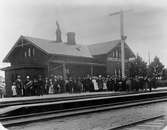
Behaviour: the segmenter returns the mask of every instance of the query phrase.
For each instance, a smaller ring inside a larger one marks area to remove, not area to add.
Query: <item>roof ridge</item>
[[[43,40],[51,42],[50,43],[54,42],[55,43],[60,43],[68,45],[67,42],[64,41],[60,42],[56,42],[56,40],[53,40],[41,38],[37,37],[25,36],[21,35],[22,37],[26,39],[26,38],[34,42],[33,39],[36,40]],[[73,46],[86,46],[88,45],[76,44]],[[70,46],[72,46],[71,44]]]
[[[121,39],[116,39],[114,40],[103,42],[94,43],[87,46],[97,45],[100,44],[98,45],[102,44],[106,44],[112,42],[121,41]]]
[[[50,41],[54,41],[55,40],[46,39],[38,37],[34,37],[30,36],[21,35],[22,37],[27,38],[35,39],[42,40]]]
[[[88,48],[89,47],[81,44],[72,45],[69,45],[64,42],[58,42],[58,44],[56,43],[50,44],[53,42],[57,42],[55,41],[47,40],[33,37],[25,36],[21,36],[24,38],[28,40],[43,51],[44,51],[48,54],[54,54],[69,55],[74,56],[87,57],[92,58],[92,56]],[[55,49],[58,47],[59,47],[59,49]]]

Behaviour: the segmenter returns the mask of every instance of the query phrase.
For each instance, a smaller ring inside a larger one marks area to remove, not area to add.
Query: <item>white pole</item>
[[[118,15],[119,13],[120,17],[120,28],[121,42],[121,72],[122,74],[121,75],[123,79],[125,76],[125,42],[124,29],[123,22],[124,16],[123,15],[125,14],[122,14],[126,11],[121,10],[121,11],[110,14],[110,16],[114,15]],[[131,10],[128,10],[125,12],[129,11]]]
[[[148,63],[150,66],[150,52],[148,52]]]
[[[122,77],[123,79],[125,76],[125,48],[124,50],[125,46],[124,48],[125,44],[124,46],[125,41],[123,40],[125,40],[124,37],[124,32],[123,19],[123,12],[121,9],[120,14],[120,28],[121,42],[121,63]]]

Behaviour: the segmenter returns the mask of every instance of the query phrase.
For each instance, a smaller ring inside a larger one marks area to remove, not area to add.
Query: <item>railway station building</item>
[[[25,36],[20,36],[14,45],[6,56],[3,61],[4,62],[10,63],[10,66],[2,69],[5,73],[6,93],[11,96],[11,88],[12,82],[16,80],[17,75],[21,75],[23,82],[28,74],[31,78],[40,75],[43,77],[49,77],[52,75],[62,75],[66,79],[69,77],[83,77],[88,74],[93,75],[102,75],[111,74],[109,75],[121,74],[121,59],[120,61],[121,53],[121,41],[117,40],[100,43],[88,45],[82,45],[77,43],[75,39],[75,32],[67,32],[67,41],[62,41],[60,28],[58,25],[56,32],[56,40],[49,40],[31,37]],[[125,45],[125,62],[128,62],[130,58],[132,58],[135,56],[133,52],[130,48],[126,42]]]

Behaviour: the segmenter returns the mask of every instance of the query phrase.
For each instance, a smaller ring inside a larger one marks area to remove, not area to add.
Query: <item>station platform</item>
[[[113,94],[113,96],[116,95],[122,94],[126,94],[126,92],[111,92],[105,91],[107,92],[92,92],[76,93],[67,93],[57,94],[53,94],[38,96],[31,96],[19,97],[15,97],[1,98],[0,100],[0,104],[4,102],[20,101],[24,101],[37,99],[41,100],[39,99],[45,99],[56,98],[71,97],[87,96],[92,95],[103,94],[101,95],[106,94]]]
[[[19,111],[24,108],[26,108],[40,106],[42,107],[49,104],[49,105],[56,104],[60,105],[61,104],[65,104],[69,102],[78,102],[81,100],[90,100],[98,98],[102,98],[106,96],[109,96],[114,97],[120,95],[127,94],[127,92],[111,92],[105,91],[107,92],[94,92],[76,93],[71,93],[55,94],[39,96],[35,96],[21,97],[16,97],[4,98],[0,99],[0,116],[5,115],[3,114]],[[1,106],[5,105],[4,106],[4,107]]]
[[[59,99],[67,97],[77,97],[75,98],[80,97],[88,96],[99,95],[103,95],[108,94],[106,95],[111,94],[112,96],[123,95],[128,94],[141,93],[150,92],[148,91],[144,91],[134,92],[118,91],[117,92],[113,91],[105,91],[101,92],[90,92],[74,93],[68,93],[56,94],[52,94],[40,96],[35,96],[19,97],[12,97],[4,98],[0,98],[0,105],[5,102],[8,103],[6,102],[11,102],[24,101],[22,102],[29,100],[29,101],[31,100],[35,100],[40,99],[38,100],[49,99],[53,99],[51,98],[57,99],[55,98]],[[152,92],[160,91],[164,91],[167,90],[167,87],[159,87],[155,89],[152,89]]]

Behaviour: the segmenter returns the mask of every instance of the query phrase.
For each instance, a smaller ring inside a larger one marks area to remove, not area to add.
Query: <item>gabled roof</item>
[[[67,43],[63,42],[57,42],[55,41],[38,38],[31,37],[25,36],[21,36],[17,41],[15,44],[4,59],[3,61],[6,62],[8,61],[8,57],[21,41],[22,39],[27,41],[31,44],[35,46],[47,54],[60,55],[72,56],[79,57],[89,58],[93,58],[93,56],[98,55],[107,54],[114,48],[120,44],[120,40],[108,41],[108,42],[93,44],[88,46],[76,44],[77,45],[68,45]],[[133,53],[127,44],[124,45],[129,48],[132,53]]]
[[[115,41],[110,41],[102,43],[93,44],[88,46],[90,51],[92,55],[96,55],[107,54],[109,52],[120,43],[120,40],[113,40]]]
[[[111,50],[120,45],[121,45],[121,40],[114,40],[112,41],[111,41],[100,43],[93,44],[88,46],[88,47],[90,51],[90,52],[93,56],[98,55],[109,54],[107,53],[111,52]],[[125,42],[125,47],[129,49],[133,56],[134,56],[134,53],[133,52],[127,44]]]
[[[41,50],[42,51],[48,54],[66,55],[70,56],[83,57],[89,58],[93,58],[87,46],[81,45],[75,44],[77,45],[69,45],[63,42],[60,43],[55,41],[49,40],[38,38],[31,37],[25,36],[21,36],[17,41],[15,44],[4,59],[3,62],[7,61],[8,57],[17,46],[20,41],[21,40],[23,39],[30,42],[30,44],[34,45],[35,46]]]
[[[75,44],[77,45],[68,45],[67,43],[61,42],[59,43],[55,41],[43,39],[30,37],[24,36],[27,40],[32,42],[34,44],[39,47],[43,50],[45,50],[48,54],[52,54],[65,55],[74,56],[83,57],[92,58],[92,56],[87,46],[81,45]]]

